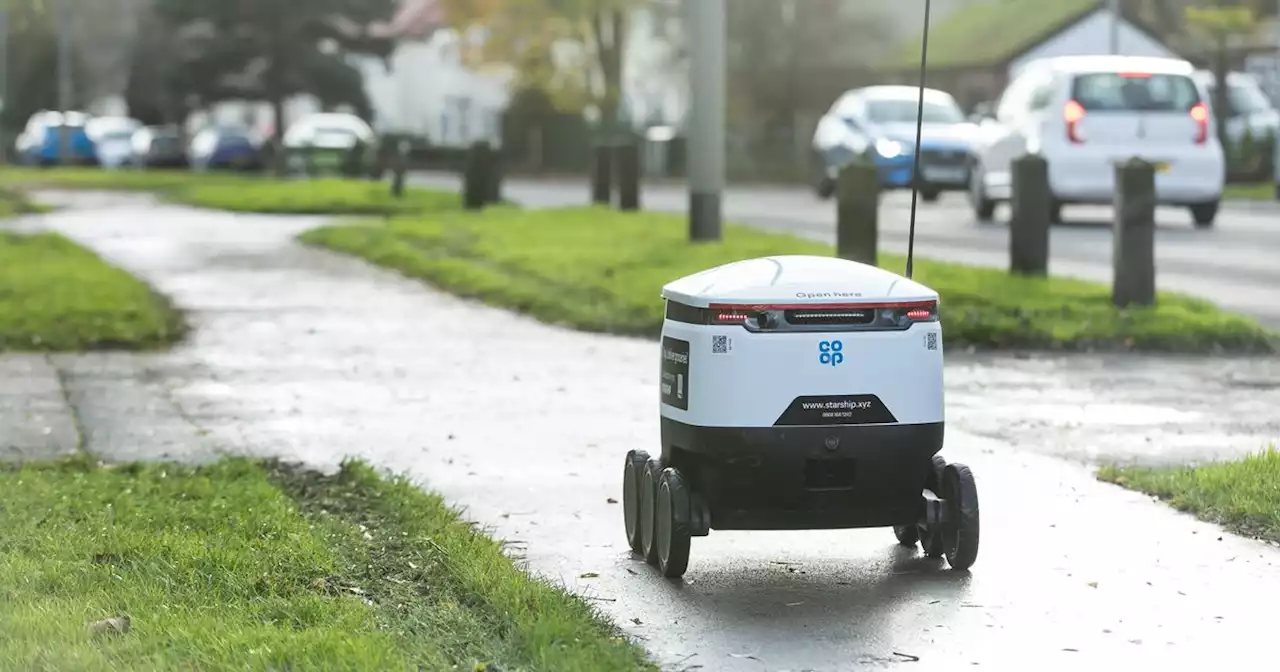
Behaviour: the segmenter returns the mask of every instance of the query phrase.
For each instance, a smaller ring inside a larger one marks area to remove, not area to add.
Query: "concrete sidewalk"
[[[1230,408],[1253,394],[1277,409],[1275,392],[1260,384],[1236,395],[1202,392],[1206,380],[1228,389],[1232,369],[1265,381],[1270,361],[953,358],[947,374],[951,400],[946,457],[975,467],[984,506],[983,553],[971,574],[956,574],[896,546],[889,530],[788,533],[721,533],[696,541],[687,580],[672,585],[631,557],[623,540],[619,482],[624,452],[634,446],[656,451],[656,352],[652,342],[571,332],[455,298],[357,261],[298,246],[291,238],[320,220],[233,215],[155,205],[142,197],[119,195],[40,220],[145,278],[190,312],[194,333],[187,343],[165,354],[4,358],[6,374],[22,376],[26,387],[4,387],[4,399],[23,398],[32,410],[15,423],[25,451],[65,452],[67,427],[81,426],[85,449],[108,459],[163,458],[202,460],[225,454],[273,455],[330,468],[350,455],[420,478],[523,553],[533,569],[587,595],[672,670],[849,670],[911,662],[911,669],[1227,669],[1263,661],[1272,626],[1258,611],[1280,599],[1280,549],[1227,535],[1141,496],[1095,482],[1087,469],[1048,455],[1076,456],[1073,446],[1096,445],[1114,451],[1148,433],[1133,455],[1158,457],[1173,427],[1213,427],[1214,436],[1176,446],[1179,457],[1196,449],[1248,451],[1275,434],[1275,412],[1264,412],[1238,437],[1224,434],[1243,415]]]

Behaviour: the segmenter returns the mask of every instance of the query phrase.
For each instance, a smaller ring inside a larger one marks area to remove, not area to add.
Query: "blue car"
[[[860,156],[869,156],[878,169],[881,187],[885,189],[910,189],[914,182],[915,141],[920,89],[913,86],[872,86],[845,92],[820,120],[814,135],[813,144],[820,170],[815,187],[820,198],[829,198],[835,191],[836,179],[841,169]],[[925,88],[922,122],[919,189],[923,200],[934,201],[945,191],[967,190],[971,160],[970,145],[979,127],[968,120],[955,99],[947,92]]]
[[[87,114],[69,111],[65,116],[59,112],[43,111],[32,116],[23,132],[17,140],[16,147],[19,160],[25,165],[55,165],[65,163],[80,165],[96,165],[97,157],[94,144],[86,132]],[[69,156],[62,158],[61,129],[65,126],[69,134]]]
[[[228,126],[215,126],[203,130],[196,134],[189,145],[188,156],[191,166],[197,170],[257,170],[263,168],[263,156],[259,145],[247,129]]]

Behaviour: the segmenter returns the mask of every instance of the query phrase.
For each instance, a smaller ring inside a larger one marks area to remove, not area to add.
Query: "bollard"
[[[1012,188],[1010,232],[1010,270],[1013,274],[1036,276],[1046,276],[1049,257],[1049,234],[1052,210],[1047,161],[1041,155],[1027,154],[1014,160],[1011,165],[1012,179]]]
[[[1155,270],[1154,247],[1155,223],[1155,174],[1153,165],[1135,157],[1116,167],[1114,204],[1115,212],[1113,261],[1114,267],[1113,304],[1121,309],[1132,305],[1149,306],[1155,303]]]
[[[837,232],[836,253],[840,258],[872,265],[877,264],[878,230],[878,214],[880,189],[878,169],[871,162],[860,158],[842,169],[837,180]]]
[[[465,208],[469,210],[479,210],[484,207],[490,195],[490,189],[489,182],[491,178],[492,162],[492,150],[487,142],[480,141],[472,144],[467,154],[464,170],[463,199]]]
[[[591,196],[593,204],[604,205],[610,205],[612,201],[611,185],[612,181],[612,158],[613,154],[612,147],[605,145],[600,145],[594,148],[593,164],[591,176]]]
[[[391,193],[394,198],[400,199],[404,197],[405,176],[407,169],[407,143],[402,140],[392,152],[392,176]]]
[[[485,198],[486,204],[498,205],[502,203],[502,186],[505,164],[500,151],[494,150],[490,152],[489,165],[485,187]]]
[[[618,147],[616,152],[619,201],[618,206],[621,211],[636,211],[640,209],[641,154],[638,139],[633,139]]]

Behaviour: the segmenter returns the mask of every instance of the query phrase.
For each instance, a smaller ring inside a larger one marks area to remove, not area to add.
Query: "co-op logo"
[[[826,365],[835,366],[843,362],[844,358],[842,353],[843,345],[841,341],[836,340],[830,341],[823,341],[819,343],[819,352],[820,350],[819,363]]]

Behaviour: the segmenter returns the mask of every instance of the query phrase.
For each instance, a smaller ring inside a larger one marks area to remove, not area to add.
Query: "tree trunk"
[[[595,11],[593,18],[593,24],[597,46],[597,59],[601,72],[604,88],[603,95],[600,101],[602,142],[607,143],[613,141],[618,129],[623,85],[623,59],[627,18],[624,10],[602,10]]]

